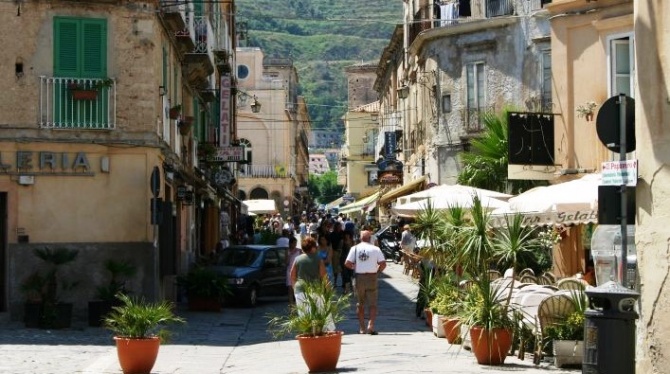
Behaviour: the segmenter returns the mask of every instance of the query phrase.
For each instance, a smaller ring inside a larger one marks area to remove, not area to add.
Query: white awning
[[[270,200],[264,200],[261,199],[257,200],[246,200],[241,202],[247,206],[248,213],[261,214],[273,213],[277,211],[276,205],[274,200],[268,199]]]

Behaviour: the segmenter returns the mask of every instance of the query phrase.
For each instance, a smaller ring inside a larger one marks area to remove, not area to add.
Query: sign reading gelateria
[[[12,153],[4,152],[0,154],[0,174],[21,175],[54,175],[63,176],[67,175],[80,176],[93,176],[87,155],[83,152],[70,153],[62,152],[34,151],[15,151],[13,163],[10,156]]]

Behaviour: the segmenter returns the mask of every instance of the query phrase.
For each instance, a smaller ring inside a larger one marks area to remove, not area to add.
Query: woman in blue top
[[[330,245],[330,241],[326,235],[320,235],[318,239],[318,245],[317,252],[320,258],[323,260],[330,283],[334,286],[333,264],[332,266],[333,254],[332,248]]]

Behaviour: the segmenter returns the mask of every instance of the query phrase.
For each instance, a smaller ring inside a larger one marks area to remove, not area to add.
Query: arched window
[[[264,188],[260,187],[255,187],[257,188],[252,189],[250,193],[250,199],[252,200],[263,199],[267,200],[269,198],[269,194],[268,193]]]
[[[241,174],[247,177],[252,177],[252,146],[251,142],[248,139],[242,138],[240,140],[240,146],[244,147],[245,164],[239,165],[241,166],[239,170]]]
[[[247,196],[244,190],[238,190],[238,199],[242,201],[247,200]]]

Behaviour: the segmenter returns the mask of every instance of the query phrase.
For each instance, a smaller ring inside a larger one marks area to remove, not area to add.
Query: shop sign
[[[240,146],[227,146],[225,147],[220,147],[216,149],[216,152],[212,158],[207,161],[224,162],[240,162],[244,161],[244,147]]]
[[[39,152],[27,151],[16,151],[13,165],[7,161],[7,153],[0,153],[0,174],[26,175],[77,176],[92,176],[95,174],[91,171],[91,167],[86,153],[80,152],[73,154],[61,152],[53,152],[43,151]]]

